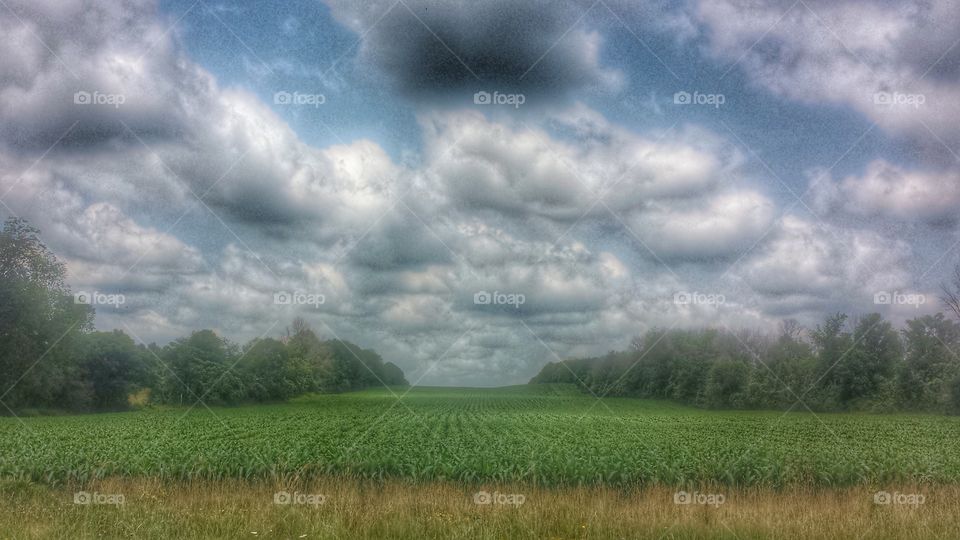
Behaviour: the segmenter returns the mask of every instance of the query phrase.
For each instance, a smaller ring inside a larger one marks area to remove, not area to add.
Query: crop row
[[[201,407],[186,413],[179,409],[67,417],[0,420],[0,476],[57,482],[115,475],[205,478],[338,474],[370,478],[399,476],[417,480],[450,479],[469,481],[512,480],[546,484],[719,483],[742,485],[780,485],[794,483],[822,485],[900,482],[960,482],[960,421],[932,416],[813,415],[808,413],[711,412],[627,399],[596,401],[591,397],[562,392],[554,394],[493,390],[458,393],[415,389],[398,403],[392,394],[371,392],[318,397],[284,405],[208,409]]]

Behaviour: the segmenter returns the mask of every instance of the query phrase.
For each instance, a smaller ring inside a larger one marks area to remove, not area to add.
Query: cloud
[[[960,142],[960,10],[949,0],[894,2],[860,0],[789,2],[697,1],[693,3],[692,16],[699,26],[708,55],[745,74],[748,81],[780,97],[815,107],[848,107],[879,127],[917,164],[897,164],[893,158],[877,156],[860,172],[834,182],[824,170],[812,171],[811,188],[819,211],[844,213],[861,218],[952,224],[960,198],[960,171],[954,150]],[[862,142],[858,139],[850,151]]]
[[[76,229],[69,232],[76,237],[77,254],[93,260],[108,260],[118,264],[142,263],[150,267],[181,272],[195,271],[201,264],[199,252],[194,248],[185,245],[176,238],[151,228],[142,227],[109,203],[101,202],[89,206],[75,223]]]
[[[342,0],[326,0],[327,4],[338,21],[358,34],[362,40],[361,56],[381,71],[403,91],[415,97],[434,97],[445,94],[461,93],[466,97],[481,89],[521,92],[551,97],[586,88],[617,89],[622,85],[623,74],[600,65],[601,35],[577,23],[586,8],[575,3],[543,5],[535,2],[515,2],[504,0],[485,2],[448,2],[433,0],[414,0],[397,4],[388,0],[360,3]]]
[[[607,214],[604,206],[591,204],[601,197],[614,210],[626,212],[644,209],[652,200],[699,196],[733,173],[743,158],[722,139],[704,130],[691,127],[679,133],[655,133],[645,138],[611,124],[594,112],[579,104],[552,117],[545,128],[508,120],[494,121],[472,111],[433,113],[421,117],[427,156],[426,171],[435,181],[437,190],[446,193],[457,205],[490,209],[507,215],[534,215],[560,221],[574,221],[586,213]]]
[[[870,230],[842,228],[825,223],[811,221],[789,214],[779,221],[768,242],[750,254],[735,272],[756,292],[762,309],[772,313],[779,312],[778,306],[788,308],[787,312],[810,311],[821,313],[833,310],[846,310],[853,306],[860,312],[879,311],[884,308],[873,304],[874,295],[880,291],[911,290],[912,282],[909,271],[912,254],[911,246],[901,240],[888,238]]]
[[[699,258],[705,259],[732,255],[747,249],[760,240],[772,223],[775,213],[774,203],[761,194],[751,191],[735,191],[680,204],[655,204],[645,213],[639,215],[632,221],[633,227],[651,250],[661,257]]]
[[[850,175],[837,182],[821,172],[814,172],[811,181],[811,187],[817,206],[825,211],[840,210],[863,216],[876,216],[905,221],[921,221],[933,223],[953,222],[956,218],[956,210],[960,205],[960,173],[954,170],[937,171],[909,170],[879,158],[870,163],[860,175]]]
[[[745,72],[752,81],[778,95],[809,104],[843,104],[851,107],[893,134],[922,137],[931,143],[930,130],[953,141],[960,140],[960,87],[957,83],[960,72],[960,51],[954,45],[960,37],[960,10],[949,0],[898,2],[851,0],[835,1],[823,0],[795,3],[788,1],[764,2],[697,1],[693,12],[706,37],[709,53]]]
[[[244,89],[220,89],[211,75],[189,60],[157,15],[154,2],[129,0],[117,4],[88,6],[69,4],[53,9],[45,4],[14,2],[11,9],[25,22],[21,24],[8,10],[0,14],[0,26],[29,32],[27,51],[9,61],[0,60],[0,71],[12,74],[0,86],[0,140],[14,152],[39,156],[53,146],[76,152],[69,158],[57,152],[42,165],[89,194],[101,196],[104,171],[114,175],[111,187],[136,205],[146,188],[175,207],[202,198],[205,204],[239,221],[283,227],[311,224],[336,228],[353,225],[358,229],[386,208],[388,191],[400,173],[381,147],[364,140],[320,150],[308,146],[264,104]],[[123,100],[116,104],[98,103],[97,97]],[[86,101],[76,102],[75,92],[86,92]],[[88,180],[84,171],[99,170],[95,178]],[[31,55],[30,48],[39,46],[42,50]]]
[[[364,139],[320,150],[308,146],[268,108],[253,96],[243,91],[229,90],[213,93],[210,101],[214,104],[203,114],[204,122],[191,121],[191,129],[197,136],[186,145],[178,141],[150,142],[149,152],[161,161],[164,170],[188,186],[191,199],[201,198],[214,210],[222,210],[238,221],[284,228],[313,225],[316,236],[327,236],[330,241],[337,240],[327,231],[344,227],[353,227],[359,230],[371,219],[385,210],[392,189],[402,173],[378,145]]]
[[[165,28],[156,17],[153,2],[127,0],[108,3],[11,2],[0,14],[0,26],[6,30],[0,38],[0,48],[17,52],[0,58],[0,132],[5,143],[42,152],[60,138],[63,145],[84,148],[94,147],[126,135],[128,127],[144,137],[189,137],[182,129],[192,113],[205,107],[203,100],[210,92],[212,79],[192,64],[183,62],[176,43],[164,34]],[[77,93],[86,93],[88,101],[78,102]],[[189,90],[190,99],[182,101],[184,90]],[[117,95],[123,104],[117,107]]]

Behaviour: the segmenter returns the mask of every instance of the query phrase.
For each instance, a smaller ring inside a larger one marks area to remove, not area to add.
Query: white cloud
[[[707,38],[710,53],[744,71],[756,83],[778,95],[810,104],[846,104],[893,133],[931,138],[928,128],[955,142],[960,135],[960,87],[956,83],[958,50],[953,46],[960,36],[960,12],[951,0],[891,2],[855,0],[820,0],[796,3],[789,1],[766,2],[716,1],[696,1],[694,13]],[[904,96],[903,101],[887,105],[878,94]],[[906,101],[906,96],[922,96],[923,104]]]
[[[724,193],[682,204],[655,204],[645,213],[639,214],[632,222],[632,229],[643,239],[645,244],[660,257],[706,258],[731,255],[748,248],[761,239],[772,223],[775,215],[774,203],[760,194],[750,190]]]
[[[794,215],[785,215],[778,224],[769,242],[752,253],[737,269],[737,273],[760,295],[761,302],[771,302],[771,307],[785,302],[795,309],[823,310],[854,306],[859,311],[873,311],[881,308],[873,305],[873,295],[880,291],[905,290],[910,288],[911,281],[908,269],[913,250],[904,241],[885,237],[872,231],[841,228],[824,223],[806,220]]]
[[[557,131],[508,120],[494,121],[472,111],[434,113],[421,118],[426,140],[426,171],[433,179],[438,191],[445,192],[458,203],[515,215],[531,214],[561,221],[575,220],[589,210],[594,214],[606,214],[605,206],[592,204],[601,194],[607,206],[625,212],[641,210],[653,200],[682,197],[694,197],[712,189],[740,165],[742,157],[719,137],[701,129],[689,128],[678,133],[663,133],[642,137],[611,124],[594,112],[579,105],[551,118],[548,125]]]
[[[858,215],[871,216],[876,215],[899,220],[936,222],[956,219],[956,212],[960,205],[960,173],[953,170],[938,171],[910,170],[880,159],[870,163],[861,174],[847,176],[838,182],[821,172],[814,172],[811,181],[812,192],[819,208],[827,211],[839,208]]]

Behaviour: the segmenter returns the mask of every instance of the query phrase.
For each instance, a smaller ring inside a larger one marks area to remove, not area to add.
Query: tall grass
[[[478,487],[452,482],[421,483],[320,478],[309,481],[270,482],[233,480],[174,481],[151,478],[110,478],[94,482],[60,487],[11,481],[0,482],[0,529],[4,538],[371,538],[463,539],[506,538],[605,538],[668,539],[691,538],[804,538],[953,538],[960,527],[960,486],[886,486],[886,491],[924,495],[923,505],[875,504],[875,487],[778,490],[756,488],[699,487],[701,493],[723,494],[722,505],[675,504],[676,490],[665,487],[622,490],[607,487],[537,488],[521,484],[486,484]],[[74,495],[79,490],[104,495],[124,495],[123,506],[74,504]],[[323,504],[275,504],[276,492],[323,495]],[[474,491],[524,496],[522,504],[477,504]]]

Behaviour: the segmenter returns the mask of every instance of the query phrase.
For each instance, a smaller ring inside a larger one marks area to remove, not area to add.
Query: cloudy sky
[[[785,317],[813,325],[828,312],[879,312],[896,321],[940,310],[936,289],[960,257],[956,213],[960,206],[960,7],[950,0],[900,2],[848,0],[567,1],[309,0],[222,3],[212,0],[2,0],[0,18],[0,217],[21,216],[38,226],[51,249],[67,263],[69,285],[97,300],[97,327],[124,329],[138,340],[162,342],[208,327],[236,341],[279,334],[299,315],[325,337],[340,337],[376,350],[422,384],[493,385],[525,382],[547,361],[622,348],[650,327],[772,328]]]

